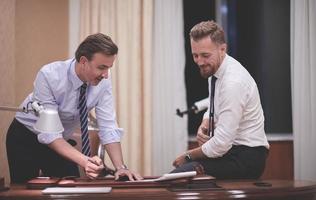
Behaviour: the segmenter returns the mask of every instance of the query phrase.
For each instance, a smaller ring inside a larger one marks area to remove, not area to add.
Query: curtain
[[[123,138],[123,148],[124,158],[128,166],[144,175],[159,175],[169,172],[172,168],[172,161],[187,149],[188,136],[187,129],[187,117],[182,118],[176,117],[176,108],[186,108],[184,72],[185,61],[183,27],[182,0],[175,0],[171,1],[165,0],[135,0],[131,1],[117,0],[81,0],[80,23],[80,37],[82,41],[90,33],[101,32],[108,34],[118,44],[119,50],[118,58],[111,72],[118,122],[124,128],[126,133]]]
[[[185,59],[183,9],[182,0],[155,0],[154,11],[153,58],[153,72],[152,76],[153,82],[153,113],[152,117],[153,121],[153,174],[158,175],[169,172],[172,168],[172,162],[178,155],[183,153],[187,148],[188,137],[187,126],[187,117],[181,118],[176,115],[176,108],[187,108],[186,104],[184,75]]]
[[[312,0],[291,0],[291,76],[292,100],[293,104],[292,108],[293,112],[293,123],[294,145],[294,165],[295,179],[312,180],[316,181],[316,158],[315,154],[316,150],[316,73],[316,1]]]
[[[119,0],[81,0],[80,9],[80,35],[81,41],[88,35],[93,33],[100,32],[109,35],[119,48],[118,57],[111,71],[111,77],[113,85],[113,94],[115,99],[117,118],[120,127],[124,128],[124,134],[122,142],[124,160],[130,169],[137,171],[143,175],[150,175],[152,170],[151,153],[152,149],[151,128],[152,99],[151,66],[151,49],[153,4],[152,0],[135,0],[131,1]]]

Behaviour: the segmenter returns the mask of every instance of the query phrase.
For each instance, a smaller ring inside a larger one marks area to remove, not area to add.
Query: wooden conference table
[[[51,195],[43,194],[41,189],[35,185],[29,185],[25,184],[17,185],[11,185],[9,189],[0,191],[0,199],[6,200],[33,199],[61,199],[65,200],[76,199],[100,200],[109,199],[114,200],[118,199],[122,200],[139,199],[161,200],[172,199],[184,200],[187,199],[279,199],[297,199],[301,200],[316,199],[316,183],[307,181],[275,180],[215,180],[198,182],[186,181],[174,184],[169,182],[149,185],[143,184],[132,185],[114,182],[105,182],[98,180],[81,180],[71,184],[68,186],[112,186],[112,192],[105,194],[57,194]]]

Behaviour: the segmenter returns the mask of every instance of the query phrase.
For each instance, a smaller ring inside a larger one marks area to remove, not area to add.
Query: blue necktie
[[[211,132],[212,133],[211,137],[215,136],[214,135],[214,104],[215,88],[215,83],[217,79],[215,76],[212,76],[211,85],[211,93],[210,98],[209,115],[209,129],[208,133],[209,137]],[[210,128],[211,126],[212,128],[212,129]]]
[[[90,151],[90,147],[88,129],[88,114],[86,96],[86,92],[87,84],[85,83],[81,86],[80,90],[79,103],[79,110],[81,127],[81,131],[82,135],[81,134],[82,142],[82,153],[85,155],[90,157],[91,152]]]

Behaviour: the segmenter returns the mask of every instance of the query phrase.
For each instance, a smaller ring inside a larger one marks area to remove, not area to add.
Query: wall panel
[[[1,76],[0,83],[0,105],[18,106],[22,102],[25,97],[33,88],[33,82],[37,72],[42,65],[55,60],[68,59],[68,0],[0,0],[0,43],[1,47],[0,62],[0,72]],[[7,129],[14,116],[13,112],[0,111],[0,177],[4,177],[7,185],[9,181],[9,172],[7,163],[5,142]]]

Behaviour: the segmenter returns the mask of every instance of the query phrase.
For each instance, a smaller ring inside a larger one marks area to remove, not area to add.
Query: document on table
[[[43,194],[80,194],[97,193],[108,193],[110,192],[112,188],[110,187],[50,187],[43,190],[42,191]]]
[[[187,172],[183,172],[175,173],[165,174],[162,176],[158,178],[154,179],[146,179],[135,181],[127,181],[130,182],[157,182],[161,181],[172,180],[182,178],[192,177],[197,175],[196,171],[191,171]]]

